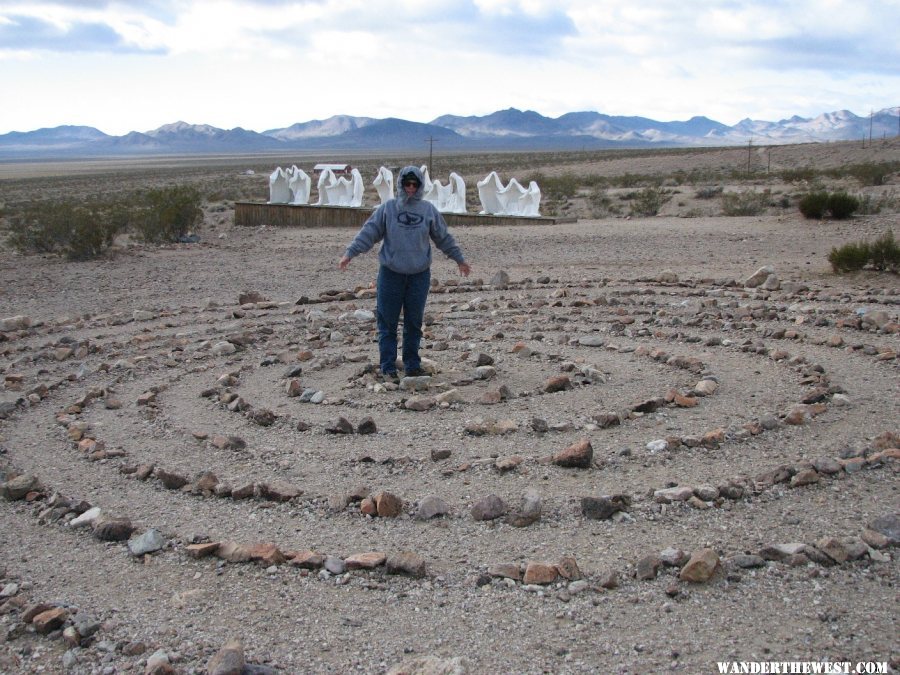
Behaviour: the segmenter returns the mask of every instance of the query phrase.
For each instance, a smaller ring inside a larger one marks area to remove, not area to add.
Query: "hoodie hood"
[[[422,200],[425,188],[424,181],[424,175],[419,167],[409,165],[400,170],[396,188],[396,193],[398,201],[402,204],[412,200]],[[412,197],[408,197],[402,185],[404,177],[408,176],[409,174],[413,174],[418,181],[419,185],[418,189]]]

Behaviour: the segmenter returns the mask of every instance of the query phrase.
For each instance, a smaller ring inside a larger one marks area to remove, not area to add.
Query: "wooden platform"
[[[339,227],[360,228],[375,207],[351,207],[275,204],[248,202],[235,202],[235,226],[274,226],[315,228],[324,227]],[[533,225],[551,225],[576,222],[575,217],[529,217],[484,215],[469,213],[464,214],[444,213],[444,218],[450,227],[503,225],[508,226]]]

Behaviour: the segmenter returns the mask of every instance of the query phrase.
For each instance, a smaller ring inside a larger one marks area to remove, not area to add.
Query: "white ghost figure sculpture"
[[[502,190],[503,186],[496,172],[492,171],[483,179],[477,183],[478,194],[482,205],[482,209],[481,214],[487,214],[498,215],[503,212],[504,206],[499,200],[498,195]]]
[[[521,200],[520,212],[522,216],[539,217],[540,215],[539,209],[541,198],[541,192],[539,186],[535,181],[531,181],[527,190]]]
[[[446,187],[439,181],[429,181],[430,185],[423,195],[423,199],[434,204],[440,212],[465,213],[465,183],[459,175],[452,172]]]
[[[381,166],[373,182],[373,184],[379,197],[381,204],[383,204],[394,197],[394,188],[393,175],[391,171],[385,167]]]
[[[362,205],[363,187],[363,181],[360,172],[354,168],[351,172],[351,178],[349,179],[344,176],[338,178],[324,188],[327,195],[327,204],[337,206],[343,206],[358,207]]]
[[[311,190],[311,178],[300,168],[293,164],[286,174],[291,195],[290,203],[298,205],[303,205],[308,204]]]
[[[480,200],[482,204],[482,214],[501,215],[518,215],[535,217],[539,216],[539,207],[541,196],[540,190],[536,182],[531,181],[527,190],[513,177],[507,186],[503,186],[496,172],[492,172],[477,184]]]
[[[326,205],[330,204],[329,197],[329,188],[333,186],[336,182],[335,175],[331,169],[324,169],[320,175],[317,184],[318,199],[315,205]]]
[[[275,204],[280,204],[289,203],[291,199],[291,191],[288,184],[288,178],[284,171],[281,167],[277,167],[274,172],[270,175],[269,179],[270,197],[268,203]]]

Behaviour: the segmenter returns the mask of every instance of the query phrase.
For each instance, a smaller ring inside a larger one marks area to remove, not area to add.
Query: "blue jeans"
[[[414,274],[403,274],[395,272],[382,265],[379,271],[377,282],[377,304],[376,315],[380,357],[380,368],[382,373],[396,373],[397,341],[397,332],[401,309],[403,313],[403,335],[402,356],[404,370],[408,371],[419,368],[421,364],[418,352],[422,334],[422,327],[427,296],[430,288],[430,269]]]

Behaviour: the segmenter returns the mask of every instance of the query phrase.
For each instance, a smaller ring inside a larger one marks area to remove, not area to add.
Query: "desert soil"
[[[435,373],[415,391],[376,383],[372,285],[378,267],[375,252],[356,259],[343,274],[335,264],[354,231],[233,227],[228,210],[210,213],[199,243],[152,247],[125,241],[108,259],[79,263],[0,250],[0,318],[29,317],[1,334],[0,482],[33,476],[38,482],[25,498],[0,501],[0,671],[15,673],[201,673],[224,644],[239,638],[247,672],[327,673],[436,672],[485,673],[712,673],[721,661],[874,661],[900,669],[897,521],[900,508],[897,458],[900,283],[895,273],[832,274],[826,258],[831,247],[897,230],[896,212],[818,223],[788,209],[755,217],[586,218],[556,226],[457,228],[454,232],[474,270],[463,280],[452,263],[436,254],[423,355]],[[157,529],[162,548],[142,554],[70,521],[89,506],[101,508],[103,519],[128,518],[138,535]],[[683,580],[685,559],[704,548],[717,564],[709,580]],[[360,497],[391,493],[403,501],[399,516],[367,515]],[[621,496],[622,511],[600,520],[583,511],[582,498]],[[557,455],[588,440],[593,453],[583,468],[561,466]],[[60,626],[28,623],[38,602],[67,610]],[[508,512],[492,520],[475,520],[473,506],[493,494]],[[384,553],[390,566],[341,571],[359,553]],[[781,283],[749,288],[744,281],[767,264]],[[300,566],[303,550],[329,555],[327,570]],[[513,522],[526,496],[541,510],[535,522]],[[337,433],[339,417],[356,427],[370,416],[375,433]],[[419,507],[440,499],[448,513],[422,520]],[[616,171],[646,171],[649,158],[622,159]],[[292,379],[299,391],[322,392],[319,404],[288,394]],[[191,544],[233,542],[204,557]],[[657,491],[678,486],[695,489],[672,499]],[[172,475],[188,482],[171,490]]]

